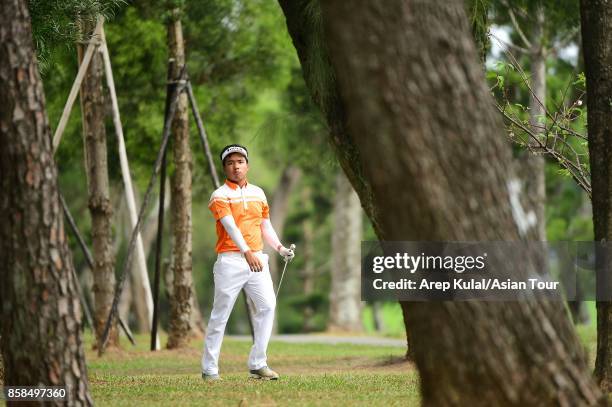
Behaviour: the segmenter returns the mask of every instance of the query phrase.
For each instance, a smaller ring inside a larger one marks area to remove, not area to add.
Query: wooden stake
[[[111,99],[113,121],[117,138],[121,170],[129,216],[132,228],[135,228],[138,218],[126,150],[116,93],[110,58],[105,39],[105,34],[102,26],[100,30],[101,42],[101,49],[104,62],[105,73]],[[153,315],[153,301],[147,269],[145,253],[140,232],[138,232],[136,239],[136,266],[133,272],[138,273],[138,279],[141,284],[140,288],[144,294],[149,320],[149,329],[151,328]],[[157,338],[157,349],[159,349],[159,338]]]
[[[104,17],[99,17],[94,33],[94,34],[90,40],[81,64],[65,105],[61,118],[53,137],[53,152],[55,153],[58,147],[69,118],[72,108],[77,96],[95,50],[99,45],[99,40],[95,40],[100,34],[104,20]]]

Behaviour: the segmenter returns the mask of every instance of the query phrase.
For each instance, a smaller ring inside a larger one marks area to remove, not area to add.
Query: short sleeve
[[[263,189],[259,188],[260,197],[262,200],[262,218],[267,219],[269,218],[269,208],[267,200],[265,193]]]
[[[209,202],[208,206],[213,215],[216,221],[227,215],[232,215],[231,209],[229,205],[229,199],[225,197],[221,196],[217,196],[214,193]]]

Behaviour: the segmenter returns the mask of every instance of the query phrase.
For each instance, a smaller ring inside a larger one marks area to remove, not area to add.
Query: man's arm
[[[294,256],[293,250],[288,249],[282,245],[274,228],[269,218],[263,218],[261,225],[262,234],[266,242],[278,252],[287,260],[291,260]]]
[[[227,215],[219,219],[221,223],[231,238],[238,247],[244,256],[251,270],[258,272],[263,270],[263,266],[261,262],[251,251],[235,221],[232,215]]]
[[[233,241],[238,247],[242,253],[250,250],[250,249],[237,225],[232,215],[228,215],[221,218],[220,221],[223,226]]]

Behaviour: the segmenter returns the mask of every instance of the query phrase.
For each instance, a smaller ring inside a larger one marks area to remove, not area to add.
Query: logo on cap
[[[225,158],[229,155],[233,153],[238,153],[244,156],[244,157],[248,159],[248,153],[246,149],[240,146],[231,146],[226,149],[222,152],[221,157],[222,162],[223,162]]]

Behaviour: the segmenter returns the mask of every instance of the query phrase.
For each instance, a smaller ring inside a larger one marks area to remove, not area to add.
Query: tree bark
[[[301,254],[304,260],[303,264],[303,268],[300,273],[303,281],[303,291],[305,298],[309,297],[314,292],[315,284],[316,271],[314,263],[314,229],[312,219],[307,217],[302,221],[303,233],[302,231],[303,242],[301,250]],[[309,332],[314,330],[313,320],[314,310],[310,304],[306,304],[302,310],[303,320],[302,331]],[[311,186],[305,186],[302,190],[301,195],[301,199],[304,205],[308,205],[312,201],[311,194]],[[285,278],[289,277],[286,274]]]
[[[336,178],[336,183],[333,214],[334,218],[334,225],[332,233],[332,245],[333,261],[331,273],[331,287],[329,296],[330,304],[330,313],[328,326],[329,330],[351,331],[358,332],[362,330],[361,272],[362,212],[358,196],[341,169]]]
[[[4,382],[6,386],[44,385],[66,387],[66,399],[48,403],[54,405],[93,405],[89,392],[81,329],[81,312],[71,256],[64,231],[57,181],[57,169],[53,159],[50,130],[46,113],[43,90],[34,53],[27,2],[16,0],[1,0],[0,5],[0,99],[0,189],[0,284],[2,320],[0,336],[5,373]]]
[[[512,211],[508,186],[513,179],[511,149],[505,138],[501,119],[495,111],[479,62],[462,1],[392,0],[381,2],[331,0],[323,2],[323,17],[329,54],[340,94],[343,116],[330,118],[345,125],[332,125],[332,142],[349,153],[338,155],[343,168],[350,167],[361,179],[353,184],[380,240],[447,241],[492,241],[519,240],[518,228]],[[601,394],[590,378],[581,346],[563,309],[553,302],[486,303],[472,302],[450,302],[408,303],[408,317],[416,363],[420,374],[423,405],[593,405],[604,402]],[[294,36],[295,26],[290,13],[284,12],[307,78],[311,55]],[[294,10],[302,3],[282,2],[282,6]],[[511,270],[512,258],[498,268]],[[321,89],[315,87],[311,92],[316,95]]]
[[[172,248],[173,252],[173,292],[171,306],[167,347],[171,349],[184,347],[188,345],[188,339],[194,332],[191,317],[193,300],[192,295],[192,203],[191,199],[192,185],[192,156],[189,143],[188,103],[187,96],[184,92],[180,97],[172,124],[174,171],[171,177],[171,192],[172,208],[171,215],[173,238]],[[179,9],[175,9],[170,12],[174,15],[168,25],[168,45],[170,57],[168,79],[173,80],[179,80],[185,64],[185,53],[182,28]]]
[[[545,161],[543,156],[534,154],[528,150],[523,150],[518,161],[518,173],[524,192],[521,197],[527,210],[524,221],[525,229],[522,233],[523,237],[530,240],[546,241],[545,203],[546,199],[545,180]],[[532,91],[529,95],[529,116],[530,124],[536,134],[544,133],[546,93],[546,60],[547,52],[544,41],[545,14],[543,4],[537,4],[535,14],[535,18],[530,41],[532,46],[530,55],[531,71],[531,85]],[[530,212],[535,216],[529,217]]]
[[[110,201],[105,123],[105,101],[102,84],[104,77],[102,54],[97,49],[93,55],[85,77],[81,85],[80,94],[84,147],[84,158],[88,191],[88,206],[92,221],[92,253],[94,261],[93,277],[94,309],[94,321],[96,338],[100,338],[103,333],[108,315],[112,306],[115,286],[114,263],[111,229],[113,209]],[[109,334],[108,346],[115,346],[119,344],[119,339],[116,320],[114,321]],[[85,23],[81,30],[86,38],[92,37],[95,25]],[[79,59],[81,61],[85,46],[79,45]]]
[[[380,333],[384,332],[386,328],[384,319],[383,315],[381,302],[376,301],[371,304],[373,317],[373,322],[375,331]]]
[[[580,5],[583,47],[586,72],[588,123],[588,139],[591,174],[593,217],[595,240],[599,242],[610,242],[612,238],[612,150],[611,146],[612,130],[612,2],[603,0],[581,0]],[[603,392],[612,392],[612,303],[599,301],[597,305],[597,353],[595,367],[595,376]],[[604,265],[610,270],[610,263]],[[604,259],[595,260],[600,264]]]
[[[4,363],[2,358],[2,354],[0,351],[0,384],[4,385]],[[0,339],[0,344],[1,342],[1,337]]]

